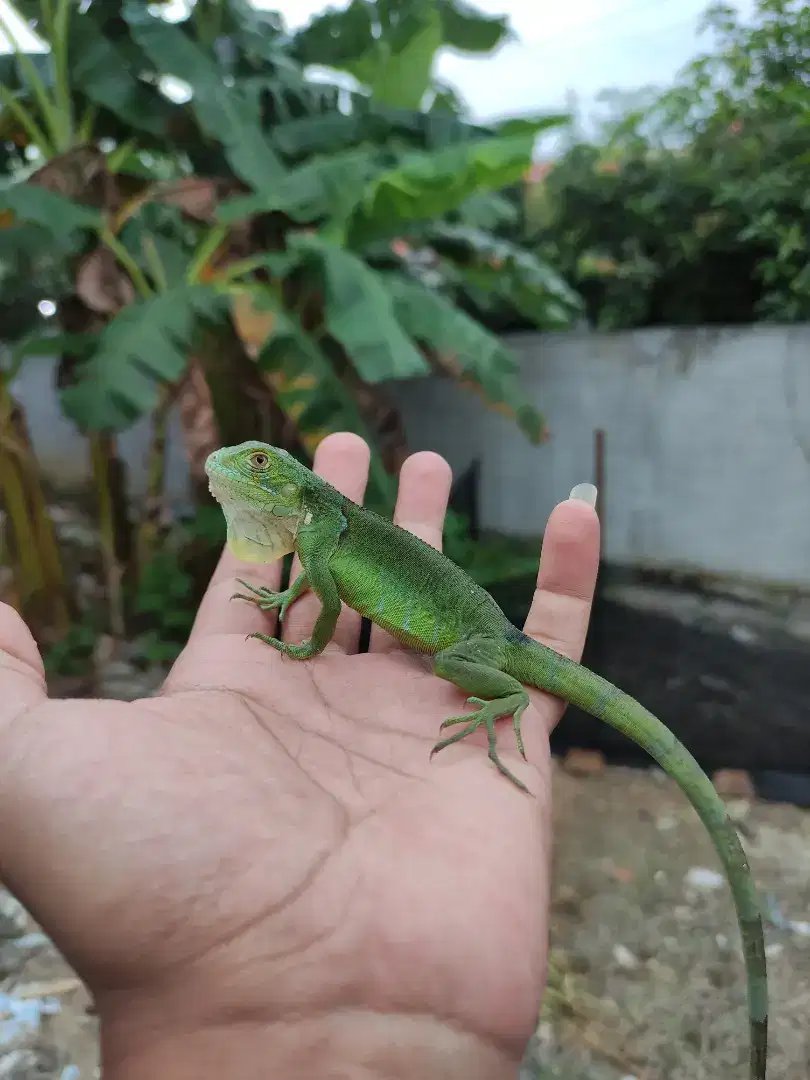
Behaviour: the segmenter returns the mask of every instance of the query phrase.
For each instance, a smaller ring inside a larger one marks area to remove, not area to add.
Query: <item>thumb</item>
[[[37,645],[29,629],[18,613],[8,605],[0,602],[0,730],[18,716],[36,706],[47,698],[47,690],[43,662]]]

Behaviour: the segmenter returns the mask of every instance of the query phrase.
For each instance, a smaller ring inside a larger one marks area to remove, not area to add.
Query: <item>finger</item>
[[[443,457],[431,452],[420,452],[412,455],[405,461],[400,472],[398,493],[394,521],[400,527],[412,533],[436,549],[441,551],[443,526],[449,497],[452,478],[451,469]],[[377,626],[373,626],[368,651],[381,652],[401,647],[395,638]]]
[[[546,529],[536,588],[524,629],[527,634],[577,662],[581,659],[588,628],[599,565],[600,547],[600,523],[589,495],[595,496],[595,489],[589,484],[580,498],[571,498],[559,504],[551,514]],[[560,700],[552,722],[558,721],[564,710],[565,704]]]
[[[7,604],[0,603],[0,729],[15,718],[45,700],[47,694],[44,669],[39,650],[31,632],[19,614]]]
[[[340,432],[326,437],[317,448],[314,461],[314,471],[353,502],[362,503],[367,485],[370,455],[369,447],[362,438],[352,433]],[[292,605],[285,617],[281,635],[286,642],[296,643],[309,638],[322,603],[311,591],[307,592]],[[360,633],[361,617],[344,604],[330,646],[350,653],[357,651]],[[302,569],[296,556],[291,572],[290,581],[294,581]]]
[[[189,638],[189,644],[198,643],[205,637],[230,633],[247,635],[256,632],[272,635],[276,633],[277,620],[275,612],[263,612],[253,604],[232,599],[235,593],[249,593],[237,580],[241,578],[255,586],[265,586],[275,591],[281,587],[282,560],[269,564],[249,564],[238,559],[226,548],[222,554],[199,608]]]

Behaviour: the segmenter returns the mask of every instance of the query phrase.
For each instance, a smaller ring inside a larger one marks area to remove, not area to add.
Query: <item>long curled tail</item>
[[[523,682],[562,698],[626,735],[655,759],[685,794],[705,825],[725,870],[736,910],[747,970],[749,1019],[751,1041],[750,1080],[766,1080],[768,1006],[767,966],[760,904],[743,847],[722,801],[709,778],[689,752],[663,723],[634,699],[588,669],[527,637],[523,654],[512,673]]]

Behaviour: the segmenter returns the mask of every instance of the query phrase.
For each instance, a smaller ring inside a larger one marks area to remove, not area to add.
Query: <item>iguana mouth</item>
[[[215,450],[207,457],[204,467],[208,480],[208,486],[210,494],[219,502],[233,500],[235,491],[239,491],[240,485],[238,479],[234,482],[227,482],[220,461],[221,450]]]

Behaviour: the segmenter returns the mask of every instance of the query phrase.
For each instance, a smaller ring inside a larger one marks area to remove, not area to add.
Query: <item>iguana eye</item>
[[[263,470],[267,468],[269,464],[269,457],[266,453],[257,451],[251,454],[249,458],[249,463],[254,469]]]

